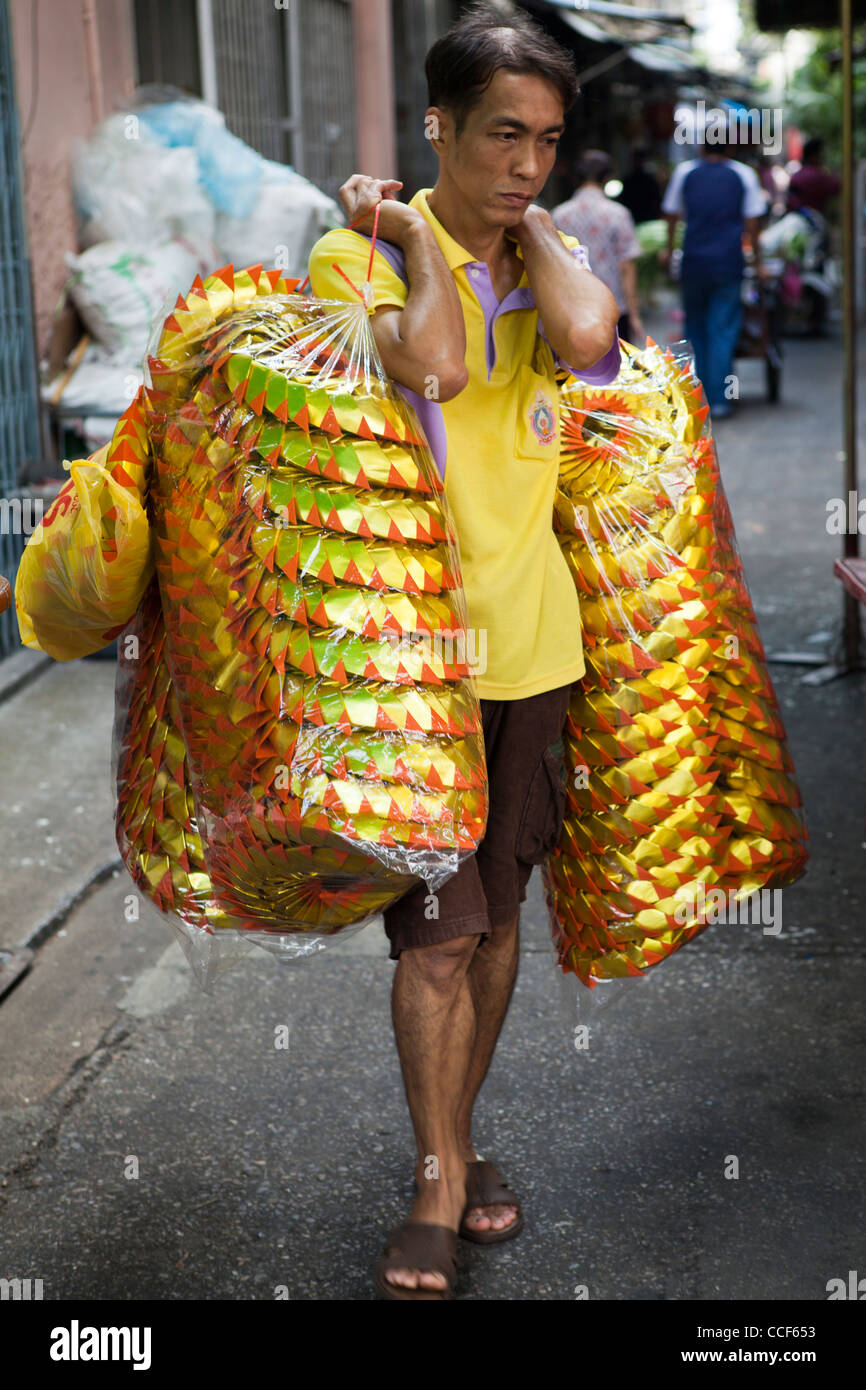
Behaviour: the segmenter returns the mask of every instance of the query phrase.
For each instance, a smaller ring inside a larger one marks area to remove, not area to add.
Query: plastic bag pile
[[[64,255],[70,271],[67,288],[92,341],[71,380],[63,385],[63,404],[99,416],[116,416],[130,398],[125,379],[135,372],[137,385],[153,322],[195,278],[226,261],[242,266],[277,259],[285,277],[304,275],[309,252],[322,233],[343,223],[339,204],[289,166],[264,158],[227,129],[224,116],[205,102],[177,94],[177,99],[159,99],[172,93],[144,87],[130,109],[112,114],[87,139],[74,142],[73,187],[81,251]],[[93,418],[87,426],[87,440],[108,438],[106,427]]]
[[[568,377],[560,389],[562,455],[554,523],[580,595],[586,674],[575,686],[567,724],[568,808],[561,842],[543,870],[559,964],[590,986],[603,979],[642,974],[714,920],[753,920],[754,907],[743,918],[739,905],[758,890],[793,883],[806,867],[807,836],[795,774],[740,558],[700,389],[685,352],[662,351],[651,342],[643,352],[623,342],[623,368],[613,385],[591,389]]]

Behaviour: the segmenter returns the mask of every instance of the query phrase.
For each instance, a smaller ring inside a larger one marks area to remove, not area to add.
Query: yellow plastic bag
[[[43,651],[61,662],[89,655],[107,645],[131,620],[153,575],[153,557],[145,498],[149,444],[139,394],[119,420],[111,441],[89,459],[69,464],[70,478],[26,544],[14,588],[21,641],[27,647]]]

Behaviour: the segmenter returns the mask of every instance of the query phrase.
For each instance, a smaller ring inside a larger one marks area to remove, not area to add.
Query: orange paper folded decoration
[[[238,934],[287,954],[302,954],[394,901],[421,877],[434,889],[478,846],[486,823],[487,786],[478,703],[470,670],[461,658],[466,621],[457,552],[441,481],[416,419],[381,371],[364,307],[306,298],[273,273],[224,270],[195,285],[165,322],[143,398],[147,429],[132,438],[125,419],[118,425],[108,458],[149,467],[149,505],[156,575],[121,643],[117,830],[123,858],[143,892],[185,926],[185,942],[216,934]]]

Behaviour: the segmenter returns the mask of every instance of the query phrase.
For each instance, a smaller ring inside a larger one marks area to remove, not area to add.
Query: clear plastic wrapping
[[[567,809],[562,838],[543,875],[559,964],[591,987],[603,980],[642,974],[715,920],[732,920],[732,908],[759,890],[782,887],[800,877],[807,860],[807,834],[793,765],[737,546],[699,381],[693,376],[687,343],[663,351],[650,341],[644,351],[623,342],[623,369],[610,387],[586,387],[571,376],[561,382],[561,465],[554,526],[580,594],[586,675],[575,685],[566,728]]]
[[[211,956],[214,933],[230,934],[291,957],[318,949],[328,937],[386,907],[421,877],[435,890],[479,844],[486,824],[487,786],[478,703],[471,671],[461,659],[466,620],[456,543],[438,472],[413,413],[383,374],[364,305],[308,299],[273,272],[226,270],[197,283],[166,322],[150,365],[146,400],[151,473],[148,502],[157,576],[120,645],[117,830],[123,859],[145,893],[183,923],[193,958]]]

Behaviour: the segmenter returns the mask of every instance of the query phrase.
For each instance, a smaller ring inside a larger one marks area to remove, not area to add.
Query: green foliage
[[[842,38],[840,29],[820,31],[813,52],[792,79],[788,112],[788,119],[800,127],[805,137],[818,136],[825,141],[825,163],[837,167],[841,159],[842,85],[842,68],[838,56],[831,60],[831,56],[841,53]],[[854,85],[854,127],[856,158],[866,158],[866,57],[855,57],[853,63]],[[864,35],[855,33],[854,46],[855,53]]]
[[[668,232],[666,219],[662,218],[639,224],[636,228],[636,235],[641,248],[641,254],[637,261],[637,272],[638,288],[642,298],[648,295],[663,278],[658,261],[658,253],[667,246]],[[684,226],[681,220],[676,227],[674,244],[677,248],[682,246]]]

